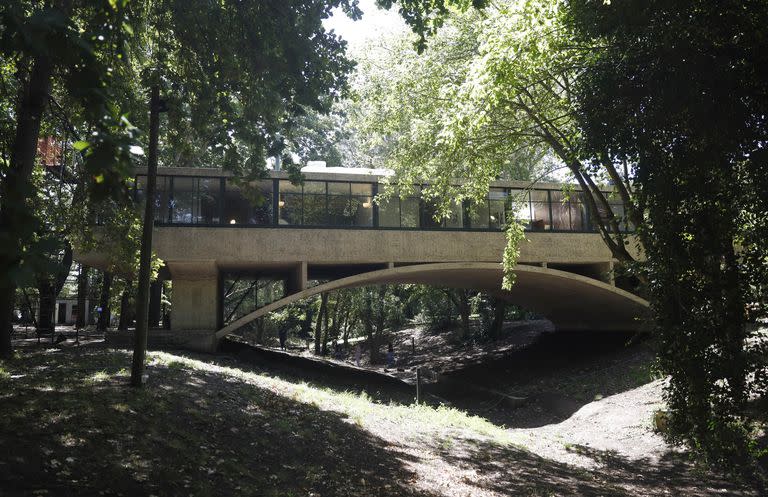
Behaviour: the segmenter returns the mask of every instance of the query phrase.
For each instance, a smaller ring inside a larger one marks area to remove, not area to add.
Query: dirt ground
[[[130,357],[126,351],[111,351],[96,343],[81,348],[67,342],[56,347],[27,345],[16,359],[2,364],[0,375],[0,495],[132,495],[429,496],[669,496],[759,495],[756,490],[693,466],[682,453],[669,447],[650,428],[650,414],[660,401],[660,380],[629,388],[599,381],[610,361],[593,370],[581,363],[576,367],[595,387],[574,395],[576,411],[538,426],[503,424],[459,406],[410,405],[360,391],[349,392],[317,377],[312,382],[274,369],[266,370],[231,357],[150,353],[149,384],[139,392],[126,387]],[[608,388],[604,397],[585,400],[592,390]],[[527,406],[500,410],[535,409],[534,401]],[[520,386],[508,381],[503,387],[520,390]],[[504,371],[504,361],[492,371]]]

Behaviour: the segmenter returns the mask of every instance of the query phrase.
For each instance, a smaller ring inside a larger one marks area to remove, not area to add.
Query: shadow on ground
[[[528,495],[533,496],[720,495],[739,495],[737,488],[694,476],[674,460],[633,462],[580,447],[573,448],[598,461],[598,470],[585,470],[538,456],[522,448],[490,441],[471,432],[451,433],[438,425],[423,433],[404,426],[373,435],[361,421],[338,412],[320,409],[291,385],[266,381],[262,387],[246,381],[237,370],[193,368],[178,358],[155,362],[148,368],[150,379],[145,389],[135,390],[126,387],[130,357],[126,352],[89,348],[25,350],[19,359],[4,364],[0,378],[0,494],[10,496],[34,495],[79,496],[114,495],[137,496],[193,495],[294,496],[403,496]],[[385,406],[370,404],[372,412]]]
[[[0,465],[0,494],[10,496],[45,495],[67,496],[116,495],[309,495],[432,495],[425,491],[414,492],[408,485],[416,476],[405,468],[403,460],[390,454],[387,443],[355,425],[346,417],[215,372],[193,371],[177,363],[149,367],[150,381],[145,390],[135,391],[126,386],[130,357],[125,353],[95,349],[74,351],[51,350],[32,353],[6,366],[9,375],[0,380],[0,445],[3,455]]]
[[[569,418],[583,406],[599,398],[627,391],[648,383],[653,379],[652,367],[653,353],[643,337],[620,332],[561,332],[541,334],[531,345],[513,351],[503,358],[459,370],[445,376],[430,391],[449,400],[458,407],[476,415],[484,417],[495,424],[515,428],[534,428],[561,422]],[[504,393],[514,398],[505,397],[492,392]]]
[[[591,497],[606,496],[658,496],[679,495],[689,497],[740,496],[756,494],[724,479],[714,477],[694,467],[685,456],[671,451],[656,462],[649,459],[629,460],[611,452],[597,450],[583,446],[570,446],[569,450],[594,460],[595,469],[588,469],[567,465],[537,456],[521,448],[508,445],[502,446],[492,442],[477,440],[463,440],[461,444],[450,444],[438,443],[435,447],[441,458],[450,465],[475,475],[474,484],[476,488],[504,495],[579,496]]]

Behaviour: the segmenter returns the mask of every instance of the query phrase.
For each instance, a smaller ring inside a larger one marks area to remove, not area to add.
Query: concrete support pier
[[[214,352],[217,344],[215,333],[222,325],[218,322],[221,315],[220,309],[221,301],[219,297],[220,289],[219,273],[215,261],[185,262],[166,261],[172,277],[172,304],[171,333],[180,341],[185,343],[184,348],[206,352]]]

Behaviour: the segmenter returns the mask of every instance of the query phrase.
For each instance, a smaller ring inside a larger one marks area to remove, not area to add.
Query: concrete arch
[[[477,289],[494,294],[547,317],[554,323],[557,329],[568,330],[636,330],[640,328],[649,303],[638,296],[595,279],[563,271],[535,266],[519,265],[514,270],[517,276],[516,283],[510,291],[501,290],[502,269],[499,263],[481,263],[461,262],[412,265],[374,271],[343,278],[309,288],[285,297],[252,312],[216,331],[216,339],[220,339],[252,321],[282,307],[300,300],[329,291],[378,284],[394,284],[415,283],[446,287]]]

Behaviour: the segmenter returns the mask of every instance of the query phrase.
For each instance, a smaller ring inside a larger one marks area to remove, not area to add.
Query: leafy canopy
[[[613,161],[629,163],[636,173],[636,200],[643,217],[639,231],[648,260],[645,269],[656,325],[661,366],[672,376],[666,393],[675,439],[688,441],[711,461],[748,473],[753,424],[748,409],[749,399],[768,395],[768,372],[765,367],[766,339],[750,321],[765,316],[768,281],[768,203],[767,167],[768,107],[766,63],[768,55],[768,3],[756,1],[616,1],[605,4],[583,0],[575,0],[569,3],[568,22],[574,28],[577,44],[600,46],[588,60],[575,92],[579,103],[579,124],[584,134],[584,154],[603,154]]]

